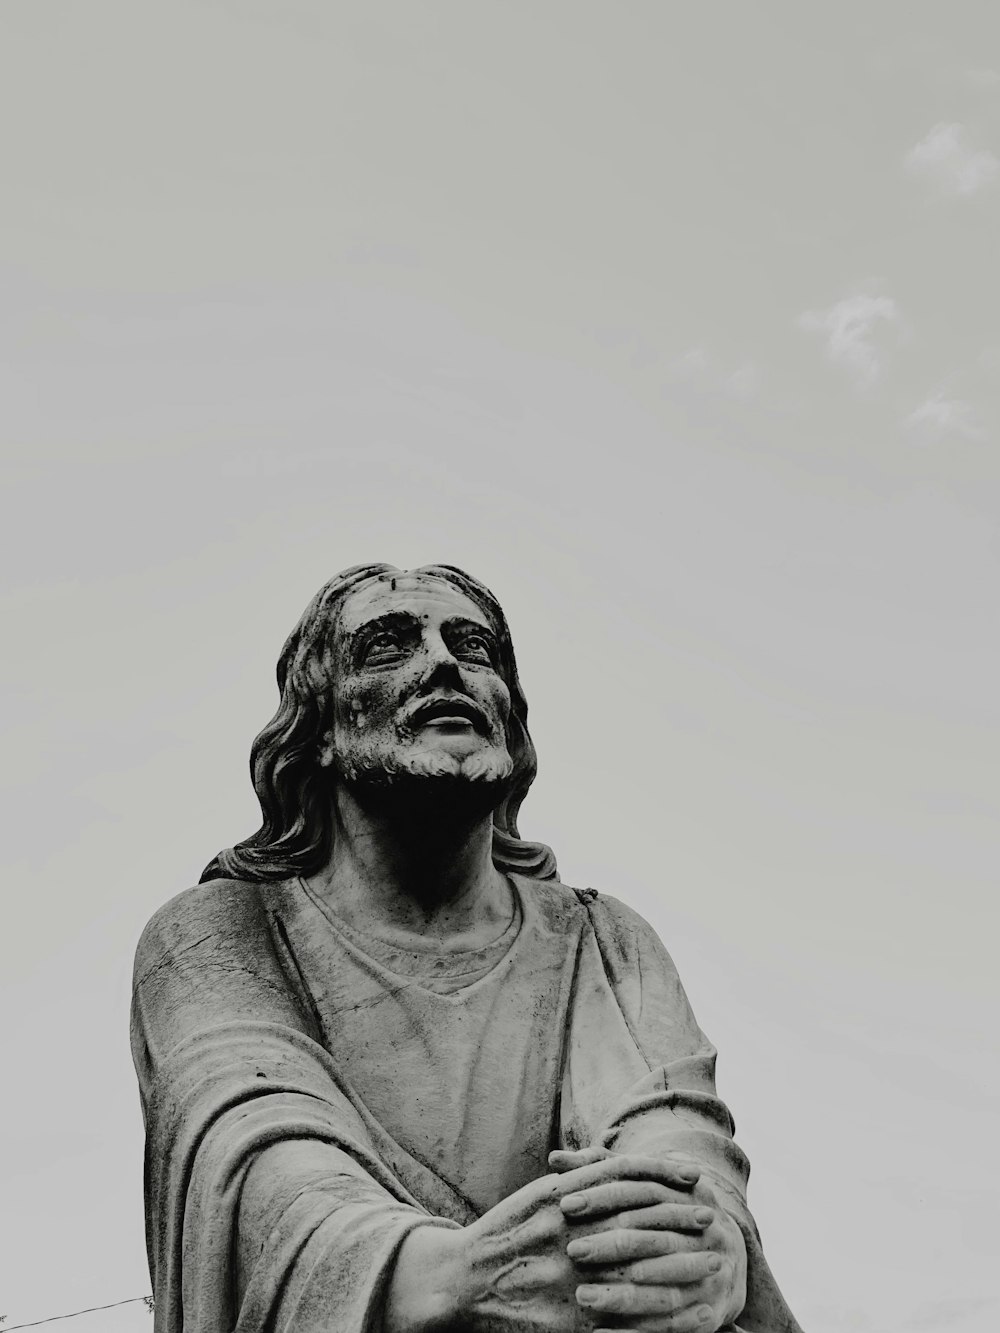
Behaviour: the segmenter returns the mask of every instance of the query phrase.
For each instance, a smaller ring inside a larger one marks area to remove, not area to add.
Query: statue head
[[[535,752],[527,728],[527,704],[519,683],[509,630],[499,603],[485,586],[456,567],[436,564],[405,572],[385,564],[368,564],[342,571],[317,592],[284,645],[276,668],[280,697],[277,714],[255,739],[251,752],[251,777],[262,810],[262,827],[248,839],[220,853],[205,869],[202,880],[223,876],[264,882],[313,873],[328,861],[334,836],[333,787],[339,781],[371,796],[403,788],[450,785],[455,794],[493,810],[493,860],[499,869],[544,878],[556,876],[555,859],[547,846],[522,840],[517,833],[516,816],[536,772]]]

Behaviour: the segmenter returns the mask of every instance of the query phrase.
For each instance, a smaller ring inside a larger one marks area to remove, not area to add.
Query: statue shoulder
[[[527,883],[524,891],[531,894],[550,915],[562,917],[585,910],[603,952],[618,957],[624,962],[634,960],[642,953],[665,954],[664,946],[653,927],[635,910],[615,897],[590,887],[577,888],[555,880],[531,881]]]
[[[597,891],[592,889],[577,889],[555,878],[540,879],[515,873],[511,877],[518,882],[522,898],[531,901],[549,921],[550,926],[558,931],[564,927],[570,919],[576,917],[598,897]]]
[[[264,914],[259,884],[230,879],[213,879],[184,890],[170,899],[155,912],[142,931],[136,951],[136,978],[140,976],[145,966],[167,955],[174,957],[196,952],[207,945],[245,944],[265,927]]]
[[[282,968],[272,932],[272,889],[280,890],[280,885],[250,883],[231,879],[217,879],[202,883],[175,896],[156,912],[143,931],[137,949],[133,976],[131,1025],[134,1056],[143,1086],[149,1088],[156,1070],[180,1044],[205,1031],[248,1022],[270,1023],[305,1032],[308,1022]]]
[[[593,912],[600,915],[606,928],[610,932],[621,942],[622,946],[634,949],[655,941],[661,948],[659,937],[654,929],[639,912],[622,901],[610,895],[602,894],[595,895]]]
[[[590,889],[573,891],[585,905],[602,955],[614,972],[630,973],[641,966],[641,960],[645,960],[659,969],[674,970],[673,963],[658,933],[642,915],[629,905],[613,896]]]

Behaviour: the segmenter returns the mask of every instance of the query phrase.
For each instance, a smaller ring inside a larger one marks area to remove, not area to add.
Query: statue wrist
[[[382,1333],[457,1333],[461,1327],[462,1297],[465,1290],[462,1231],[431,1225],[423,1225],[413,1229],[405,1238],[398,1253],[384,1303]]]

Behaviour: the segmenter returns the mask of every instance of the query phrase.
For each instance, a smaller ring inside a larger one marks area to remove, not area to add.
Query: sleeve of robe
[[[256,887],[222,881],[182,894],[153,917],[138,946],[133,991],[132,1041],[147,1133],[145,1176],[147,1244],[155,1301],[155,1333],[374,1333],[383,1289],[401,1242],[416,1225],[459,1225],[427,1211],[380,1156],[365,1121],[339,1085],[334,1064],[314,1038],[307,1003],[291,982]]]
[[[734,1120],[715,1090],[715,1050],[698,1026],[670,956],[650,926],[632,910],[611,897],[583,894],[592,928],[582,939],[572,1025],[568,1040],[562,1098],[562,1135],[568,1147],[594,1143],[622,1152],[681,1155],[694,1159],[743,1234],[748,1257],[748,1297],[737,1326],[746,1333],[802,1333],[764,1258],[759,1233],[747,1205],[748,1160],[734,1140]]]

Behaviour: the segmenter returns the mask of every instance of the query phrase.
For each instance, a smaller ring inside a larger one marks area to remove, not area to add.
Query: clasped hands
[[[577,1152],[561,1151],[549,1155],[553,1173],[525,1186],[465,1229],[467,1236],[467,1327],[489,1333],[577,1333],[581,1330],[625,1329],[640,1333],[715,1333],[738,1316],[746,1299],[746,1251],[743,1236],[695,1165],[689,1161],[615,1154],[601,1148]]]

